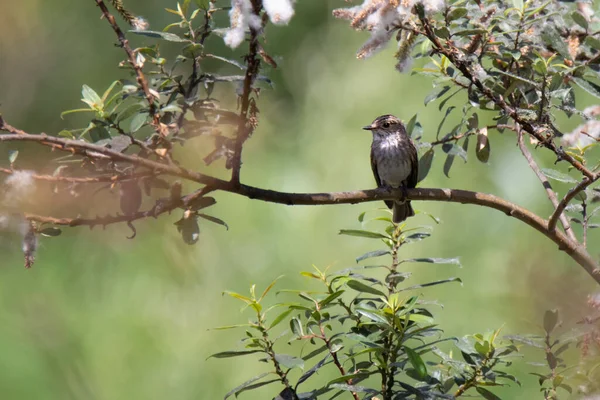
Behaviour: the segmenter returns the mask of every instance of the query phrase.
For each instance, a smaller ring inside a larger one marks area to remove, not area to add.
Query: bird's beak
[[[369,126],[365,126],[361,129],[366,130],[371,130],[375,129],[375,126],[371,125],[367,125]]]

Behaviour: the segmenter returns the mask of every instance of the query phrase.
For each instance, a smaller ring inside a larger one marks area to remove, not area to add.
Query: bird
[[[418,158],[417,151],[401,120],[391,114],[386,114],[375,119],[370,125],[362,128],[372,132],[372,141],[370,157],[372,170],[378,187],[407,189],[416,187],[418,180]],[[392,222],[397,223],[404,222],[407,218],[415,215],[414,211],[409,200],[388,200],[384,202],[393,212]]]

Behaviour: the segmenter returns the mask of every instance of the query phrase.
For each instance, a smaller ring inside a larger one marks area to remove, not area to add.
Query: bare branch
[[[517,143],[523,155],[526,159],[530,167],[541,182],[546,192],[549,199],[554,207],[555,208],[559,205],[558,199],[551,185],[547,178],[541,171],[528,148],[526,146],[523,140],[523,134],[518,124],[517,126]],[[577,242],[577,239],[567,218],[562,212],[560,215],[560,220],[567,235],[573,241]]]

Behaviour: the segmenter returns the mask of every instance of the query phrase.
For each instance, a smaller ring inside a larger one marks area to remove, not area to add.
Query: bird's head
[[[396,135],[400,133],[406,134],[406,130],[404,125],[401,120],[394,116],[389,114],[378,117],[369,125],[362,128],[366,130],[372,131],[374,136],[385,137],[391,135]]]

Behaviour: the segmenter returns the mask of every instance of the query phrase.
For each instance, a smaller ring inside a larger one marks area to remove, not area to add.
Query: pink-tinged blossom
[[[134,18],[131,22],[132,28],[136,31],[143,31],[148,29],[149,28],[149,24],[147,20],[142,17],[138,17],[140,16]]]

